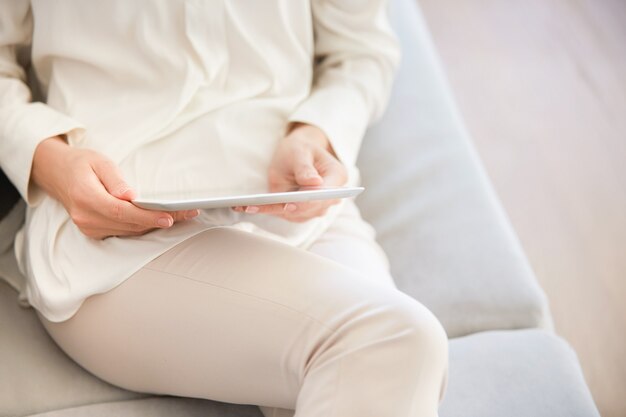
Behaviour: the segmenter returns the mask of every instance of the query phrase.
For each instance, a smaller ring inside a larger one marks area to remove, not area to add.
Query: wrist
[[[31,171],[31,182],[45,191],[49,194],[57,197],[55,191],[55,184],[58,177],[63,171],[64,159],[67,154],[71,149],[65,140],[60,136],[55,136],[41,141],[36,148],[34,153]]]
[[[286,137],[292,137],[312,143],[324,149],[330,153],[336,158],[337,157],[327,136],[321,129],[313,125],[301,122],[292,122],[288,125]]]

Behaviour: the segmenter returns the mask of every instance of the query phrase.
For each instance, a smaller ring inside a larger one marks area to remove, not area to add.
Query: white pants
[[[362,220],[355,204],[349,200],[335,222],[308,251],[231,228],[211,229],[189,239],[157,258],[112,291],[88,298],[75,316],[65,322],[53,323],[41,318],[48,331],[65,352],[90,372],[113,384],[135,391],[211,399],[225,402],[260,405],[265,417],[292,416],[308,417],[434,417],[446,386],[448,361],[447,338],[439,322],[423,305],[394,287],[385,255],[374,239],[373,228]]]

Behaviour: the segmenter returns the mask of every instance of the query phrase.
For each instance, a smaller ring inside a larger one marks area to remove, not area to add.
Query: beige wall
[[[548,292],[558,332],[570,342],[579,355],[585,375],[603,417],[626,417],[626,0],[419,0],[439,51],[462,113],[483,160],[543,287]]]

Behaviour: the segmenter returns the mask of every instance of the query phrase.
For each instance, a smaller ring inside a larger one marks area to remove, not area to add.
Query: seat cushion
[[[264,417],[257,406],[228,404],[213,401],[171,397],[152,397],[144,399],[98,404],[38,414],[29,417],[109,417],[113,416],[118,417]]]
[[[393,275],[399,287],[428,306],[442,322],[450,336],[458,336],[485,330],[551,326],[551,322],[545,295],[538,285],[527,260],[466,133],[453,103],[424,23],[414,0],[398,0],[392,3],[392,22],[402,43],[403,57],[386,113],[380,121],[370,128],[364,140],[358,162],[365,191],[356,200],[364,217],[373,224],[378,233],[378,240],[389,255]]]
[[[540,330],[519,330],[486,332],[452,340],[450,344],[450,371],[448,388],[439,415],[445,417],[600,417],[597,409],[586,386],[575,354],[563,340],[548,332]],[[138,417],[142,416],[161,417],[177,416],[182,417],[200,416],[207,417],[261,417],[258,407],[233,405],[207,401],[169,397],[154,397],[154,398],[94,405],[40,414],[36,417],[76,417],[80,416],[101,417],[115,416],[124,417]]]
[[[122,400],[141,397],[141,395],[116,388],[94,377],[85,371],[62,352],[48,336],[32,309],[25,309],[18,306],[17,293],[6,283],[0,280],[0,416],[16,416],[79,405]]]
[[[600,417],[584,379],[576,354],[566,342],[552,333],[541,330],[518,330],[514,331],[492,331],[455,339],[450,343],[450,372],[448,389],[440,410],[440,417],[503,417]]]

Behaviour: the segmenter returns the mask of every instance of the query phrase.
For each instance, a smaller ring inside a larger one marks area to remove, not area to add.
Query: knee
[[[408,349],[412,352],[419,353],[428,357],[430,361],[437,362],[443,367],[447,367],[448,350],[448,340],[446,332],[440,322],[431,311],[416,300],[403,294],[403,298],[393,305],[389,319],[394,322],[394,327],[399,327],[402,332],[406,334],[406,344]]]
[[[382,288],[366,302],[360,304],[359,307],[350,309],[350,316],[340,328],[344,338],[355,343],[377,344],[381,343],[389,346],[394,345],[393,349],[396,355],[408,357],[425,357],[433,367],[447,368],[448,354],[448,340],[445,330],[433,313],[415,299],[398,290]]]
[[[391,318],[400,329],[400,334],[405,334],[402,345],[405,349],[398,349],[397,355],[406,358],[414,358],[404,363],[413,363],[415,367],[406,371],[415,373],[416,377],[424,378],[432,383],[432,395],[437,397],[439,405],[442,402],[447,388],[449,363],[447,334],[438,319],[427,308],[412,298],[404,302],[398,303]]]

